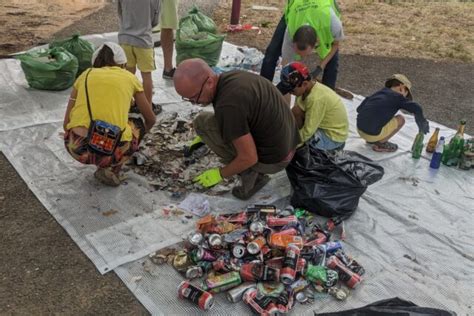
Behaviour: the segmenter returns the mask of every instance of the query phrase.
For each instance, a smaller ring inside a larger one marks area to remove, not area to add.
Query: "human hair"
[[[106,45],[104,45],[102,49],[99,52],[94,62],[93,66],[94,68],[98,68],[110,66],[118,66],[115,62],[114,58],[114,54],[112,50]]]
[[[305,25],[298,28],[293,37],[293,41],[296,45],[299,50],[303,50],[307,49],[308,46],[313,47],[316,45],[317,37],[316,33],[313,27],[312,27],[308,25]]]
[[[403,83],[396,79],[389,79],[391,80],[387,80],[385,84],[385,87],[388,88],[396,87],[402,85]]]

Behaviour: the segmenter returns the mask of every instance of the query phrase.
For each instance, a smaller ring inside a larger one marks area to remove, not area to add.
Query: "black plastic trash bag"
[[[383,300],[358,308],[339,312],[327,313],[318,313],[314,312],[314,316],[391,316],[389,315],[398,316],[456,316],[456,313],[439,309],[424,307],[420,307],[413,303],[399,298],[393,298],[389,299]]]
[[[75,56],[78,60],[79,66],[78,71],[76,77],[77,77],[85,70],[91,67],[91,62],[92,56],[94,52],[94,47],[92,43],[86,40],[80,38],[80,34],[75,34],[70,38],[63,40],[57,40],[49,44],[49,48],[61,47],[65,49],[70,53]]]
[[[45,50],[45,49],[28,52],[15,57],[21,61],[21,67],[28,83],[32,88],[44,90],[63,90],[72,86],[75,80],[78,69],[78,62],[76,57],[64,49],[59,47]]]
[[[176,40],[175,44],[177,53],[176,58],[176,63],[178,64],[184,60],[194,58],[202,58],[210,67],[214,66],[218,63],[220,56],[224,39],[224,36],[216,34],[216,25],[212,19],[203,14],[200,10],[194,7],[179,21],[179,28],[176,35]]]
[[[307,145],[297,150],[293,159],[286,169],[293,191],[290,203],[295,207],[300,207],[323,216],[330,217],[348,218],[356,209],[360,198],[369,185],[381,179],[384,173],[384,168],[364,156],[352,151],[344,151],[328,152],[311,148]]]

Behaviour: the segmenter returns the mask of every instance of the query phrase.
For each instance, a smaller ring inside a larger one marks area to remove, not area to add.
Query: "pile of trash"
[[[193,302],[203,310],[212,308],[215,294],[225,292],[226,298],[233,303],[244,301],[254,313],[265,315],[289,312],[296,303],[311,304],[318,298],[330,295],[339,300],[345,300],[353,289],[360,285],[365,269],[350,256],[344,252],[341,240],[345,239],[344,226],[335,219],[330,219],[323,225],[318,222],[312,213],[290,206],[281,210],[272,205],[250,205],[243,212],[213,216],[209,215],[202,218],[197,222],[197,230],[191,233],[178,249],[166,249],[150,255],[150,260],[156,264],[169,263],[186,278],[178,287],[178,296]],[[340,234],[339,240],[330,241],[337,230]]]
[[[193,183],[193,178],[208,169],[221,166],[218,156],[211,152],[207,146],[203,146],[196,150],[188,157],[184,157],[183,152],[186,146],[195,136],[192,126],[192,120],[199,112],[199,110],[193,110],[183,113],[173,112],[161,115],[161,119],[145,136],[141,143],[139,151],[134,154],[134,164],[131,166],[136,173],[146,177],[150,185],[156,189],[171,192],[174,194],[182,196],[189,192],[204,192],[209,195],[218,195],[228,193],[232,188],[236,178],[226,179],[220,184],[208,189],[206,189],[197,184]]]

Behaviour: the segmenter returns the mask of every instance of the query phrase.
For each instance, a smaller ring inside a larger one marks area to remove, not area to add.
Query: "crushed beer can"
[[[212,294],[200,288],[193,285],[188,281],[182,281],[178,287],[178,295],[180,298],[184,298],[191,301],[197,305],[200,309],[204,310],[208,310],[212,307],[214,302],[214,298]]]
[[[230,290],[226,293],[226,297],[229,302],[236,303],[242,301],[244,293],[249,290],[252,289],[256,289],[256,283],[248,282],[246,282]]]
[[[241,278],[239,272],[234,271],[223,274],[218,274],[208,275],[206,282],[207,287],[211,292],[216,293],[223,292],[239,285],[242,283]]]

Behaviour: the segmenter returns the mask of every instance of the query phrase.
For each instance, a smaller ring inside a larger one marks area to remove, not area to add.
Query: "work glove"
[[[315,70],[311,73],[311,77],[314,79],[316,79],[323,71],[322,67],[321,66],[317,66]]]
[[[419,132],[425,134],[429,133],[429,123],[426,119],[420,122],[417,122],[418,128],[419,128]]]
[[[204,145],[204,144],[201,137],[200,136],[196,136],[191,142],[189,145],[185,146],[184,150],[183,151],[184,157],[190,157],[193,152],[197,149]]]
[[[198,176],[193,179],[193,181],[198,183],[204,187],[209,188],[219,183],[223,180],[222,176],[221,176],[219,168],[213,168],[204,172]]]

